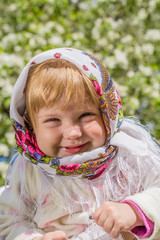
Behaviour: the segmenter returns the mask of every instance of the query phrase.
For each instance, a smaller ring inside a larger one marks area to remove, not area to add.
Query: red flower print
[[[15,128],[15,137],[17,141],[17,145],[22,146],[22,148],[25,152],[26,151],[26,147],[24,145],[26,137],[25,136],[22,131],[16,130]]]
[[[21,143],[25,143],[25,140],[26,138],[22,131],[17,130],[15,131],[17,143],[19,145],[21,145]]]
[[[54,56],[56,58],[60,58],[61,56],[61,54],[59,53],[55,53]]]
[[[25,143],[27,145],[28,149],[29,152],[33,154],[35,153],[36,149],[34,145],[33,146],[33,142],[32,144],[29,140],[26,140]]]
[[[66,165],[60,165],[59,167],[61,171],[69,172],[73,172],[81,167],[81,164],[70,164]]]
[[[94,68],[96,68],[96,65],[93,63],[91,63]]]
[[[96,173],[96,174],[89,178],[89,180],[91,180],[97,178],[102,175],[102,174],[105,170],[107,166],[106,165],[105,163],[104,165],[103,165],[100,167],[98,169]]]
[[[98,95],[99,99],[102,95],[102,91],[97,81],[93,80],[92,80],[95,90]]]
[[[29,152],[33,154],[36,152],[41,155],[44,156],[46,155],[42,152],[41,151],[38,146],[35,136],[28,130],[26,132],[26,138],[25,143],[28,147]]]
[[[87,71],[88,71],[88,70],[87,66],[83,65],[83,69]]]

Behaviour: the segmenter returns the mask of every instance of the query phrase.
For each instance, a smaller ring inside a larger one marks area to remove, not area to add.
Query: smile
[[[77,153],[82,152],[85,146],[86,146],[86,142],[85,144],[79,145],[75,145],[71,146],[63,147],[63,150],[68,153]]]

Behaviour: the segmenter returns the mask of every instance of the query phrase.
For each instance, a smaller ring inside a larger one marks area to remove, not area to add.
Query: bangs
[[[100,103],[97,95],[95,91],[92,83],[86,75],[76,66],[70,62],[66,60],[58,59],[54,59],[52,60],[47,60],[41,64],[33,65],[30,70],[29,73],[26,88],[26,106],[29,117],[33,122],[34,120],[33,114],[39,111],[39,109],[45,107],[47,108],[53,106],[54,104],[58,104],[58,107],[62,109],[66,109],[70,103],[75,103],[79,105],[85,104],[90,101],[98,107]]]
[[[64,109],[68,107],[71,101],[74,102],[81,104],[87,101],[91,101],[98,105],[99,101],[93,87],[92,82],[88,81],[87,77],[81,75],[77,72],[76,72],[72,69],[65,69],[58,70],[60,69],[54,69],[54,73],[52,70],[42,73],[42,76],[39,76],[39,85],[41,85],[41,88],[36,89],[36,86],[33,88],[35,93],[33,95],[33,101],[32,103],[35,111],[38,111],[40,108],[45,107],[49,107],[53,105],[59,103],[60,107]]]

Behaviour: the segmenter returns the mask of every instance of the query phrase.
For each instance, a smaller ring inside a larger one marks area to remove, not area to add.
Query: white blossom
[[[89,10],[89,5],[85,3],[81,2],[80,1],[79,6],[81,9],[86,11]]]
[[[11,33],[13,32],[9,33],[5,36],[3,37],[1,43],[1,47],[5,49],[5,50],[11,47],[11,46],[15,46],[19,44],[19,43],[24,41],[24,36],[22,34],[18,33]],[[25,33],[26,37],[28,34],[30,38],[31,36],[31,34],[29,33]]]
[[[122,19],[118,19],[116,22],[113,18],[108,18],[107,21],[108,22],[110,23],[113,30],[118,28],[123,24],[123,20]]]
[[[150,0],[149,3],[149,12],[151,8],[153,11],[154,9],[155,8],[157,3],[159,3],[159,0]]]
[[[71,0],[71,2],[75,4],[79,2],[79,0]]]
[[[117,80],[115,84],[120,95],[120,96],[125,97],[126,96],[128,91],[128,87],[124,85],[118,84]]]
[[[142,47],[142,51],[147,54],[150,55],[152,55],[154,51],[154,46],[152,44],[148,43],[144,44]]]
[[[140,56],[142,53],[142,49],[139,45],[135,45],[135,47],[134,51],[137,56]]]
[[[4,24],[1,26],[4,31],[7,32],[11,32],[11,26],[8,24]]]
[[[63,43],[62,38],[56,35],[54,35],[47,41],[52,45],[61,45]]]
[[[0,53],[0,66],[5,65],[10,66],[8,67],[18,66],[22,68],[24,66],[22,58],[18,56],[15,54]]]
[[[139,106],[139,100],[135,97],[131,96],[130,99],[130,103],[132,107],[132,108],[137,109]]]
[[[146,40],[157,41],[159,41],[160,39],[160,30],[158,29],[149,29],[146,33],[144,37]]]
[[[29,27],[31,30],[36,30],[37,29],[37,25],[33,22],[30,22]]]
[[[47,22],[44,26],[43,24],[41,27],[40,26],[37,32],[37,35],[40,36],[45,36],[45,34],[51,32],[53,28],[56,29],[56,28],[59,24],[53,21],[51,21]],[[31,26],[31,28],[32,26],[34,30],[34,26],[36,30],[37,26],[32,23]]]
[[[37,45],[45,46],[47,42],[46,41],[44,38],[38,36],[36,40],[37,40]]]
[[[130,43],[133,39],[134,38],[130,35],[128,35],[124,37],[121,39],[121,41],[123,44]]]
[[[122,68],[127,68],[128,64],[128,60],[126,55],[125,52],[118,49],[117,49],[114,51],[115,57],[117,64],[120,64]]]
[[[42,45],[40,46],[45,46],[46,44],[46,40],[43,38],[39,36],[34,37],[36,38],[31,38],[29,41],[29,45],[33,47],[31,48],[37,48],[35,47]]]
[[[101,37],[98,41],[98,45],[102,47],[106,47],[108,44],[108,42],[106,38],[104,36],[102,39]]]
[[[99,29],[102,22],[102,20],[103,19],[99,18],[95,21],[95,24],[92,30],[92,36],[93,38],[98,40],[99,38],[100,40],[100,30]]]
[[[37,43],[36,44],[36,39],[35,38],[31,38],[29,41],[29,45],[33,47],[31,48],[36,47]]]
[[[103,63],[107,68],[114,69],[116,65],[116,61],[114,57],[112,56],[110,57],[106,57],[103,62]]]
[[[150,91],[151,96],[156,99],[157,98],[158,99],[160,95],[160,83],[155,80],[152,85],[153,85],[153,91]]]
[[[138,19],[141,20],[145,19],[147,17],[147,13],[145,9],[143,8],[139,10],[138,15]]]
[[[19,45],[15,46],[14,50],[16,51],[14,52],[18,52],[22,51],[22,46],[17,46]]]
[[[4,144],[0,144],[0,156],[8,156],[9,154],[9,150],[8,146]]]
[[[48,3],[55,3],[55,0],[48,0]]]
[[[72,36],[74,40],[78,40],[82,38],[84,38],[84,33],[80,32],[75,32],[77,33],[73,33]]]
[[[135,75],[134,71],[129,71],[127,74],[128,77],[131,78]]]
[[[152,74],[152,69],[150,67],[146,67],[142,65],[141,66],[140,64],[139,69],[145,76],[151,76]]]
[[[69,47],[72,46],[72,41],[69,39],[65,41],[65,46]]]
[[[10,97],[12,93],[13,87],[10,83],[4,80],[3,93],[2,91],[3,96],[6,96],[4,97],[9,96]]]
[[[132,27],[133,26],[137,26],[139,23],[139,19],[136,17],[134,17],[131,22]]]
[[[8,6],[7,5],[8,10],[12,12],[17,10],[17,5],[16,4],[12,4]]]
[[[107,36],[108,36],[109,39],[113,41],[114,41],[114,40],[119,38],[119,33],[118,33],[114,31],[109,31]]]
[[[55,25],[57,26],[55,26],[57,31],[59,34],[63,34],[65,31],[64,27],[62,25],[58,24]]]
[[[15,134],[12,130],[12,132],[7,132],[5,135],[6,138],[8,143],[13,146],[14,144],[15,146]]]

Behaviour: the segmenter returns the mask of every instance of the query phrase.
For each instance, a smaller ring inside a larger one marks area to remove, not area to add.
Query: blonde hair
[[[69,106],[70,102],[81,104],[86,103],[86,101],[90,101],[98,107],[99,107],[99,100],[91,80],[84,74],[82,70],[72,63],[66,60],[60,59],[51,59],[39,64],[35,64],[30,68],[27,81],[26,88],[26,103],[27,115],[34,127],[35,124],[34,113],[39,111],[40,108],[53,106],[56,102],[59,104],[61,109],[65,109]]]

